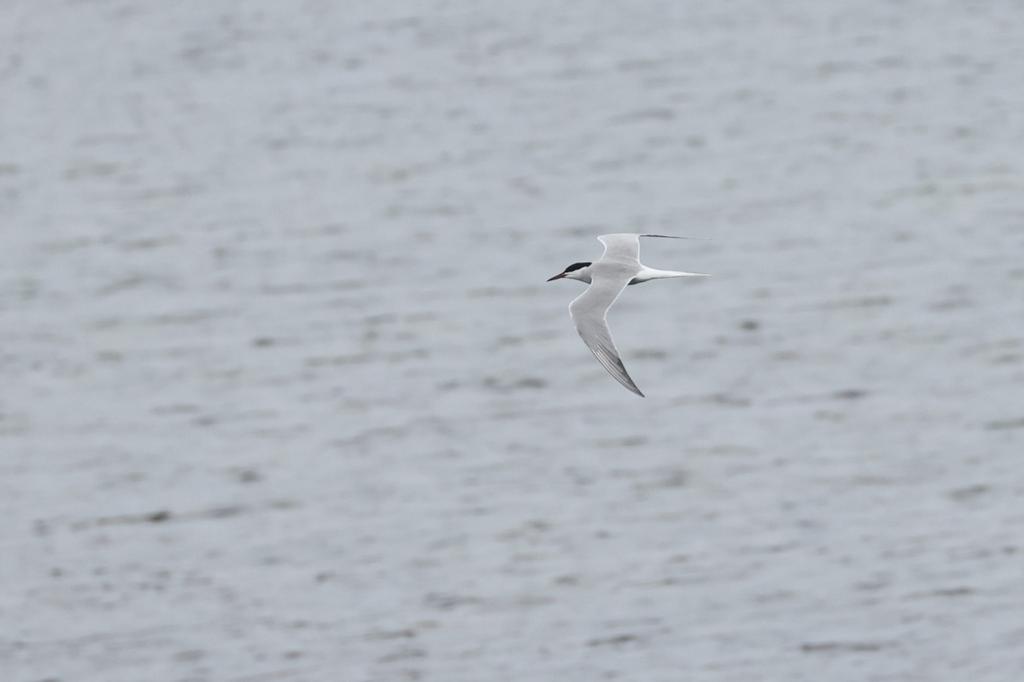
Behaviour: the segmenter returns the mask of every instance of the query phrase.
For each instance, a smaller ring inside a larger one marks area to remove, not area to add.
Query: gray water
[[[0,370],[0,679],[11,682],[521,680],[961,680],[1007,682],[1024,672],[1024,327],[1024,87],[1024,7],[1018,2],[539,2],[171,2],[7,0],[0,11]],[[707,241],[648,240],[641,253],[649,266],[712,272],[710,281],[663,281],[629,288],[609,317],[625,362],[648,398],[636,398],[608,377],[579,341],[565,310],[580,284],[543,281],[571,262],[599,256],[598,233],[642,230],[705,237]]]

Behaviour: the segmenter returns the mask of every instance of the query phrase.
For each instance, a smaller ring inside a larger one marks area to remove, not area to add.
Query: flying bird
[[[571,278],[591,285],[582,294],[572,301],[569,307],[571,317],[581,338],[604,368],[623,386],[640,396],[645,397],[626,371],[610,333],[606,318],[608,310],[627,286],[656,279],[686,277],[707,277],[706,273],[698,273],[652,269],[639,262],[639,237],[688,239],[684,237],[649,234],[618,233],[598,236],[598,240],[604,245],[604,252],[599,260],[592,262],[575,262],[547,281]]]

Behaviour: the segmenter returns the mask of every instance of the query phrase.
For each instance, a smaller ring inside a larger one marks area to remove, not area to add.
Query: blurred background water
[[[454,0],[424,2],[7,0],[0,11],[0,369],[1,666],[3,680],[680,680],[1011,680],[1024,671],[1024,485],[1020,460],[1024,421],[1024,204],[1024,45],[1019,2],[520,2],[510,6]],[[599,256],[598,233],[644,230],[712,239],[642,244],[649,266],[714,272],[710,281],[667,281],[629,289],[610,315],[613,332],[646,401],[616,385],[580,343],[565,310],[579,285],[543,282],[571,262]]]

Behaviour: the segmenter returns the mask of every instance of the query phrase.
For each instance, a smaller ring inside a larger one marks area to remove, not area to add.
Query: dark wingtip
[[[644,237],[665,238],[681,239],[686,240],[692,240],[709,241],[712,239],[703,237],[681,236],[670,235],[654,234],[641,234],[640,236]]]
[[[630,381],[628,384],[620,380],[620,383],[629,390],[634,393],[640,397],[646,397],[645,395],[633,381],[630,377]],[[618,377],[614,377],[614,378],[618,379]],[[628,377],[628,372],[626,376]]]

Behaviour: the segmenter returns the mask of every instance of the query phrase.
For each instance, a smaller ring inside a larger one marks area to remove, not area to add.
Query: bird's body
[[[590,285],[585,292],[572,301],[569,307],[571,316],[582,339],[603,367],[626,388],[643,397],[642,393],[626,371],[610,333],[606,320],[607,312],[626,286],[656,279],[683,277],[702,277],[706,274],[653,269],[639,262],[639,237],[685,238],[662,235],[619,233],[598,236],[606,248],[599,261],[574,263],[548,281],[565,278],[586,282]]]

